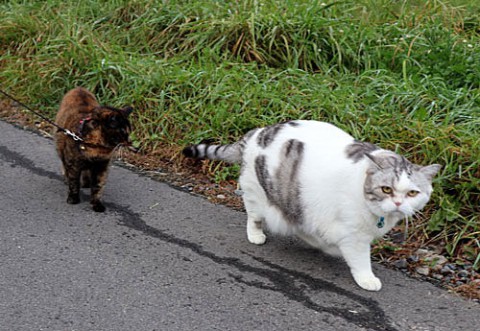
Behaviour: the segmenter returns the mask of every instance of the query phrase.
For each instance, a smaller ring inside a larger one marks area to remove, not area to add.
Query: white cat
[[[431,180],[441,167],[436,164],[423,167],[411,163],[403,157],[393,152],[379,148],[372,144],[358,141],[340,129],[328,123],[298,120],[252,130],[236,143],[228,145],[214,145],[200,144],[185,148],[183,152],[188,157],[215,159],[235,163],[241,163],[241,173],[239,182],[244,193],[243,198],[247,214],[247,237],[250,242],[257,245],[264,244],[266,239],[263,229],[264,223],[271,232],[287,235],[296,235],[309,244],[331,255],[342,256],[346,261],[357,284],[364,289],[374,291],[381,290],[382,283],[372,272],[370,257],[370,245],[373,239],[383,236],[400,220],[422,209],[428,201],[432,192]]]

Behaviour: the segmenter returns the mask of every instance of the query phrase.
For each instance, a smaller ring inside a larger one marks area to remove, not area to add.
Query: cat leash
[[[0,93],[7,97],[31,112],[44,120],[55,127],[66,135],[71,137],[74,140],[80,142],[84,142],[84,140],[73,132],[58,125],[54,122],[48,118],[37,112],[30,107],[20,101],[7,93],[1,89],[0,88]]]

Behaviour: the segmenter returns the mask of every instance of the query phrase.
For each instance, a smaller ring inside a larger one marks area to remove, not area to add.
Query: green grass
[[[435,192],[426,216],[416,231],[424,241],[444,242],[447,253],[454,257],[465,257],[480,266],[480,48],[480,6],[476,0],[426,1],[363,0],[330,2],[309,0],[181,1],[118,0],[69,2],[54,0],[43,1],[0,1],[0,86],[27,103],[37,107],[53,118],[62,95],[70,88],[81,85],[91,89],[102,102],[114,105],[130,104],[136,107],[134,140],[148,150],[168,145],[179,151],[186,144],[213,137],[225,142],[234,141],[249,129],[291,119],[314,119],[332,122],[357,137],[400,152],[419,164],[439,163],[445,165],[435,182]],[[221,169],[219,178],[231,175],[230,170]]]

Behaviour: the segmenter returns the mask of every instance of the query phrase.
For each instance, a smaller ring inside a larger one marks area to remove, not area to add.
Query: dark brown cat
[[[68,185],[68,194],[67,203],[76,204],[80,202],[80,186],[91,188],[91,202],[93,210],[97,212],[104,212],[105,208],[100,199],[107,178],[108,168],[114,150],[118,145],[129,146],[129,135],[131,128],[128,117],[132,110],[131,106],[121,109],[100,105],[93,94],[84,88],[77,87],[66,94],[63,98],[55,122],[61,127],[69,130],[79,136],[84,141],[76,141],[58,129],[55,136],[57,151],[63,165],[66,181]]]

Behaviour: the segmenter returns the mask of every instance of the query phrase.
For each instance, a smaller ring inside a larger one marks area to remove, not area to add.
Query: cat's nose
[[[399,201],[394,201],[394,204],[398,207],[403,203]]]

